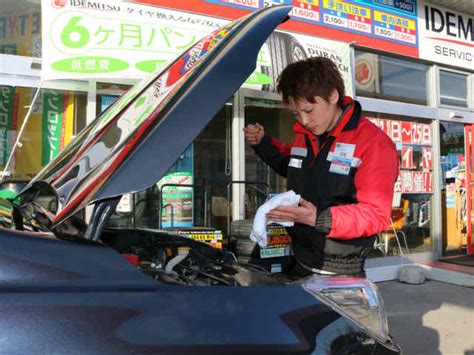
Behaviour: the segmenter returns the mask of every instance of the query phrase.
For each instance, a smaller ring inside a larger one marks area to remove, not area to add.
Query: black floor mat
[[[455,264],[467,266],[474,267],[474,255],[462,255],[464,256],[459,256],[442,259],[439,261],[446,262],[447,262]]]

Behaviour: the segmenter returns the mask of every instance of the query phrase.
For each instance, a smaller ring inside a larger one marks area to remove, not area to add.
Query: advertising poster
[[[463,14],[420,0],[418,9],[419,17],[419,35],[420,39],[419,52],[419,57],[431,61],[456,66],[463,69],[474,70],[474,16],[470,16]]]
[[[397,146],[400,153],[400,173],[395,186],[395,193],[432,193],[432,170],[433,166],[432,159],[432,139],[431,126],[427,124],[413,122],[374,118],[367,118],[373,123],[385,132]],[[421,153],[420,160],[415,163],[415,152]]]
[[[377,10],[374,10],[374,32],[376,36],[382,37],[391,40],[413,45],[417,45],[417,39],[416,20],[402,17]]]
[[[228,21],[154,7],[122,2],[100,0],[93,3],[84,1],[42,2],[43,24],[43,65],[42,76],[48,79],[77,78],[109,78],[113,75],[117,75],[121,78],[140,78],[155,71],[182,52],[201,38],[229,22]]]
[[[177,233],[181,236],[195,240],[207,243],[216,248],[222,249],[222,244],[223,236],[222,231],[218,230],[203,230],[197,229],[195,230],[184,230],[186,231],[178,230]]]
[[[287,65],[296,61],[310,57],[321,56],[329,58],[335,62],[344,80],[346,90],[346,94],[352,96],[352,78],[350,66],[350,48],[348,44],[341,42],[331,41],[304,35],[279,31],[274,31],[260,51],[256,69],[254,73],[257,73],[265,81],[255,82],[246,81],[243,87],[248,87],[260,90],[275,92],[277,79],[281,72]]]
[[[41,163],[42,141],[41,137],[42,133],[42,108],[43,104],[41,91],[39,96],[33,105],[31,113],[22,135],[21,143],[21,147],[17,147],[15,151],[15,177],[22,179],[32,179],[42,167]],[[36,91],[29,88],[16,87],[14,92],[18,97],[18,104],[17,125],[18,129],[22,126],[29,107],[32,103],[32,99]]]
[[[62,93],[55,91],[44,91],[43,96],[42,145],[41,143],[42,150],[41,161],[42,166],[44,166],[57,156],[62,149],[68,144],[71,138],[73,131],[74,103],[74,94],[70,93]]]
[[[172,227],[185,227],[192,226],[194,221],[193,214],[193,188],[179,185],[193,185],[193,156],[194,154],[193,145],[190,145],[165,175],[157,184],[158,187],[161,192],[161,220],[163,228]]]
[[[16,120],[16,116],[17,104],[15,94],[15,88],[10,86],[0,86],[0,168],[5,168],[7,162],[11,152],[14,137],[13,133],[14,123]]]
[[[426,170],[431,170],[433,169],[433,165],[432,161],[433,159],[433,155],[432,148],[430,147],[423,147],[422,150],[422,159],[423,169]]]
[[[203,2],[215,4],[227,7],[252,11],[265,7],[282,4],[290,4],[294,6],[290,14],[291,18],[295,22],[291,29],[300,32],[308,32],[299,28],[296,22],[302,22],[312,25],[343,31],[339,37],[339,41],[350,42],[355,41],[365,46],[380,49],[378,45],[369,39],[376,39],[385,42],[385,49],[397,53],[412,56],[417,56],[418,52],[417,0],[259,0],[203,0]],[[396,45],[388,46],[389,42]],[[333,34],[332,38],[337,39]]]
[[[40,34],[41,24],[41,14],[39,4],[36,9],[31,1],[27,6],[27,10],[21,11],[8,12],[0,11],[0,54],[7,54],[38,57],[41,57],[41,38]]]
[[[403,169],[412,169],[414,168],[413,161],[413,148],[414,147],[405,145],[403,146],[402,147],[402,153],[401,166],[399,166]]]
[[[270,258],[287,256],[292,255],[291,238],[288,234],[285,228],[283,228],[280,226],[267,226],[267,246],[264,248],[260,248],[260,258],[263,259]]]

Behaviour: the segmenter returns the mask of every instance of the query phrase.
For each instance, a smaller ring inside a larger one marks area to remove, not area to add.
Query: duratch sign
[[[418,10],[419,16],[419,32],[420,36],[419,53],[420,58],[445,64],[453,65],[465,69],[474,69],[474,18],[445,8],[433,5],[428,3],[420,2]]]

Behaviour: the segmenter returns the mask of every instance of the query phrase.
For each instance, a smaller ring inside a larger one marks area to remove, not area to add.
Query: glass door
[[[290,143],[293,136],[293,132],[292,128],[295,122],[293,117],[288,110],[285,109],[277,94],[248,91],[244,91],[248,93],[243,96],[244,111],[244,125],[253,124],[258,123],[264,127],[266,135],[273,137],[286,144]],[[265,200],[269,194],[278,193],[286,191],[286,179],[280,176],[274,171],[255,154],[251,146],[245,143],[245,163],[244,186],[244,212],[245,218],[252,218],[258,208]]]
[[[474,186],[474,141],[473,137],[474,131],[474,124],[465,125],[466,163],[466,179],[467,211],[466,216],[467,214],[467,254],[470,255],[474,254],[474,247],[472,235],[473,229],[473,208]]]
[[[464,124],[460,123],[442,121],[440,124],[440,153],[442,212],[442,234],[443,256],[449,257],[464,254],[467,242],[468,229],[467,216],[467,207],[468,201],[467,186],[466,182],[469,169],[467,165],[470,159],[468,155],[467,146],[467,133]]]

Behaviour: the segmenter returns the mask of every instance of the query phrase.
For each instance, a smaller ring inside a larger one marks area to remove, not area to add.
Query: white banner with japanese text
[[[395,193],[432,193],[433,149],[432,151],[433,141],[432,132],[430,124],[396,120],[375,118],[367,118],[385,132],[392,140],[396,144],[400,159],[400,172],[395,187]]]
[[[199,39],[229,22],[224,20],[154,7],[115,1],[98,0],[94,1],[71,0],[67,1],[46,0],[42,2],[42,78],[47,80],[58,79],[112,78],[141,78],[157,70]]]

